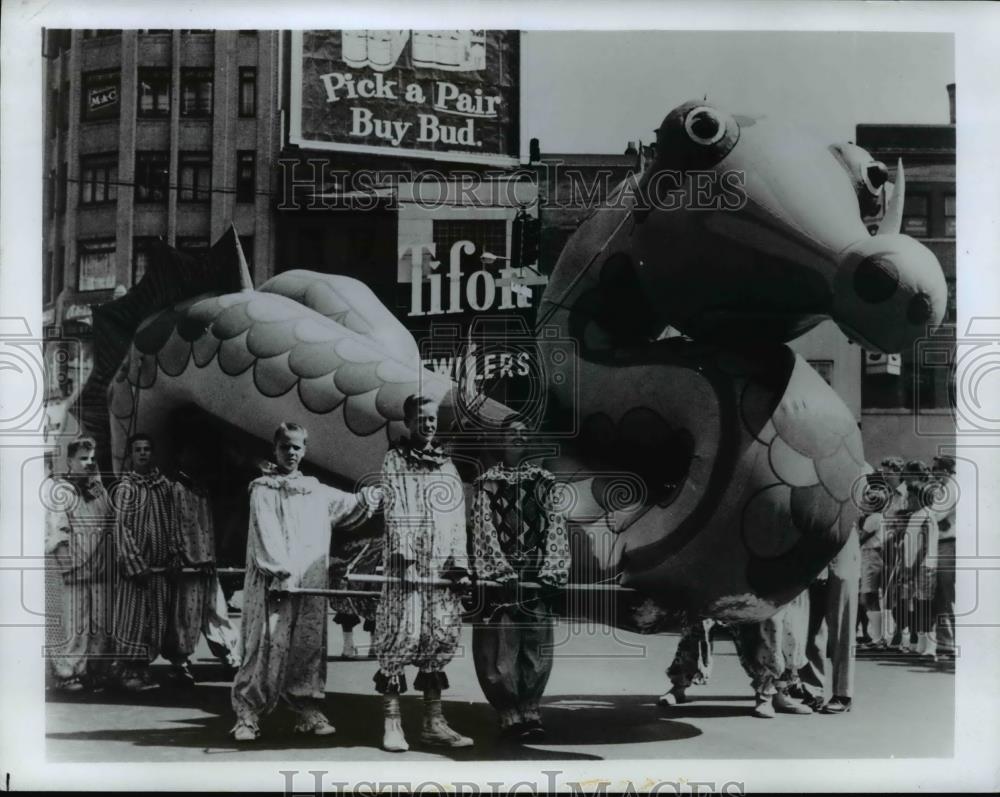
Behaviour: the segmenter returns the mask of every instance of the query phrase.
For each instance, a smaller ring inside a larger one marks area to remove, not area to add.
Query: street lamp
[[[511,290],[529,301],[533,293],[528,285],[543,285],[547,283],[547,279],[531,266],[523,266],[516,269],[510,266],[511,258],[494,254],[485,250],[480,257],[481,263],[485,266],[491,266],[501,260],[509,265],[502,271],[500,275],[510,280]],[[539,278],[524,280],[524,270],[529,270]]]
[[[498,261],[511,262],[511,258],[497,255],[487,251],[484,251],[480,258],[483,265],[489,266],[493,265]],[[520,271],[529,270],[539,277],[543,277],[539,271],[534,267],[530,265],[524,265],[515,270]]]
[[[481,256],[480,259],[483,265],[489,266],[493,265],[498,261],[510,262],[510,258],[496,255],[488,251],[484,251]]]

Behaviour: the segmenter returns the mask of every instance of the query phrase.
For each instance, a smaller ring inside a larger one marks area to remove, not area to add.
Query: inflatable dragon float
[[[842,547],[858,511],[853,497],[866,466],[858,424],[832,388],[785,344],[829,318],[852,340],[872,351],[898,352],[941,321],[947,290],[938,261],[924,245],[900,233],[904,185],[901,163],[888,201],[888,169],[855,145],[824,143],[782,122],[733,115],[706,102],[688,102],[669,112],[657,132],[656,157],[583,221],[552,269],[537,315],[537,341],[549,417],[575,417],[575,435],[558,439],[557,454],[545,463],[558,475],[571,519],[574,582],[617,584],[635,589],[605,620],[650,631],[649,608],[681,610],[731,621],[763,620],[801,591]],[[278,423],[295,419],[310,431],[308,460],[335,482],[348,486],[377,472],[390,442],[403,433],[402,400],[417,391],[440,401],[443,429],[457,422],[465,404],[452,379],[422,368],[414,338],[363,283],[346,277],[301,270],[285,271],[254,288],[244,267],[241,277],[178,280],[160,269],[142,279],[111,316],[129,341],[104,367],[112,464],[121,468],[128,434],[141,430],[164,442],[162,456],[169,462],[177,435],[174,417],[190,408],[266,444]],[[874,236],[861,220],[881,208],[884,216]],[[502,419],[505,408],[487,400],[487,415]],[[552,347],[573,340],[571,357]]]

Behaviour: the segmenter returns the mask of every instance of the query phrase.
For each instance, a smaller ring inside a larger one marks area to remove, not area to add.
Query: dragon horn
[[[902,160],[900,157],[897,167],[897,173],[892,197],[884,217],[877,228],[877,235],[897,234],[901,231],[905,193],[905,178]]]
[[[239,265],[240,291],[253,291],[254,287],[248,264],[245,257],[234,222],[231,224],[234,234]]]

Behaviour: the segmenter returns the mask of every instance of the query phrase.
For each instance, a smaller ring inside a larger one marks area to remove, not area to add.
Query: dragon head
[[[876,235],[871,235],[861,218],[879,209],[888,183],[888,169],[854,144],[829,145],[786,123],[733,115],[706,102],[690,101],[669,112],[657,132],[656,156],[638,180],[633,237],[639,261],[638,276],[645,293],[660,310],[664,322],[697,339],[787,341],[831,317],[850,338],[872,350],[897,353],[942,320],[948,289],[934,254],[917,241],[900,233],[905,177],[900,163],[892,196]]]

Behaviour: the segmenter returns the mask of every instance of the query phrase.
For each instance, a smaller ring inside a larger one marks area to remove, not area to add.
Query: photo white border
[[[1000,226],[1000,105],[995,77],[1000,73],[1000,8],[988,3],[725,2],[671,3],[634,2],[565,4],[551,0],[471,6],[439,2],[414,4],[379,2],[266,4],[262,2],[162,3],[101,1],[73,4],[60,0],[4,3],[2,25],[0,241],[0,317],[28,316],[32,331],[41,334],[40,250],[42,222],[42,87],[40,27],[181,27],[196,18],[204,28],[432,27],[435,19],[484,28],[745,30],[951,32],[955,35],[958,130],[957,200],[961,218],[957,251],[959,330],[970,318],[1000,316],[1000,265],[997,252]],[[331,781],[409,780],[494,781],[547,783],[542,771],[561,769],[565,780],[608,780],[620,786],[632,781],[637,789],[658,781],[741,781],[749,791],[833,790],[873,791],[922,789],[984,791],[1000,788],[996,751],[1000,749],[1000,589],[997,491],[976,495],[981,530],[979,553],[985,563],[976,594],[970,593],[971,578],[959,573],[959,604],[976,597],[981,627],[963,627],[956,690],[955,751],[954,759],[818,760],[543,761],[444,763],[406,760],[350,763],[335,762],[128,764],[50,764],[45,761],[43,681],[39,658],[42,629],[0,627],[0,717],[0,784],[13,789],[174,789],[279,790],[284,782],[279,770],[329,769]],[[20,554],[19,525],[42,529],[41,507],[21,507],[16,475],[26,450],[4,445],[0,450],[0,565],[7,569]],[[1000,485],[996,438],[978,438],[959,451],[975,451],[981,485]],[[9,624],[21,598],[16,571],[0,569],[0,622]],[[16,401],[34,388],[3,373],[3,401]],[[1000,407],[1000,394],[980,397]]]

